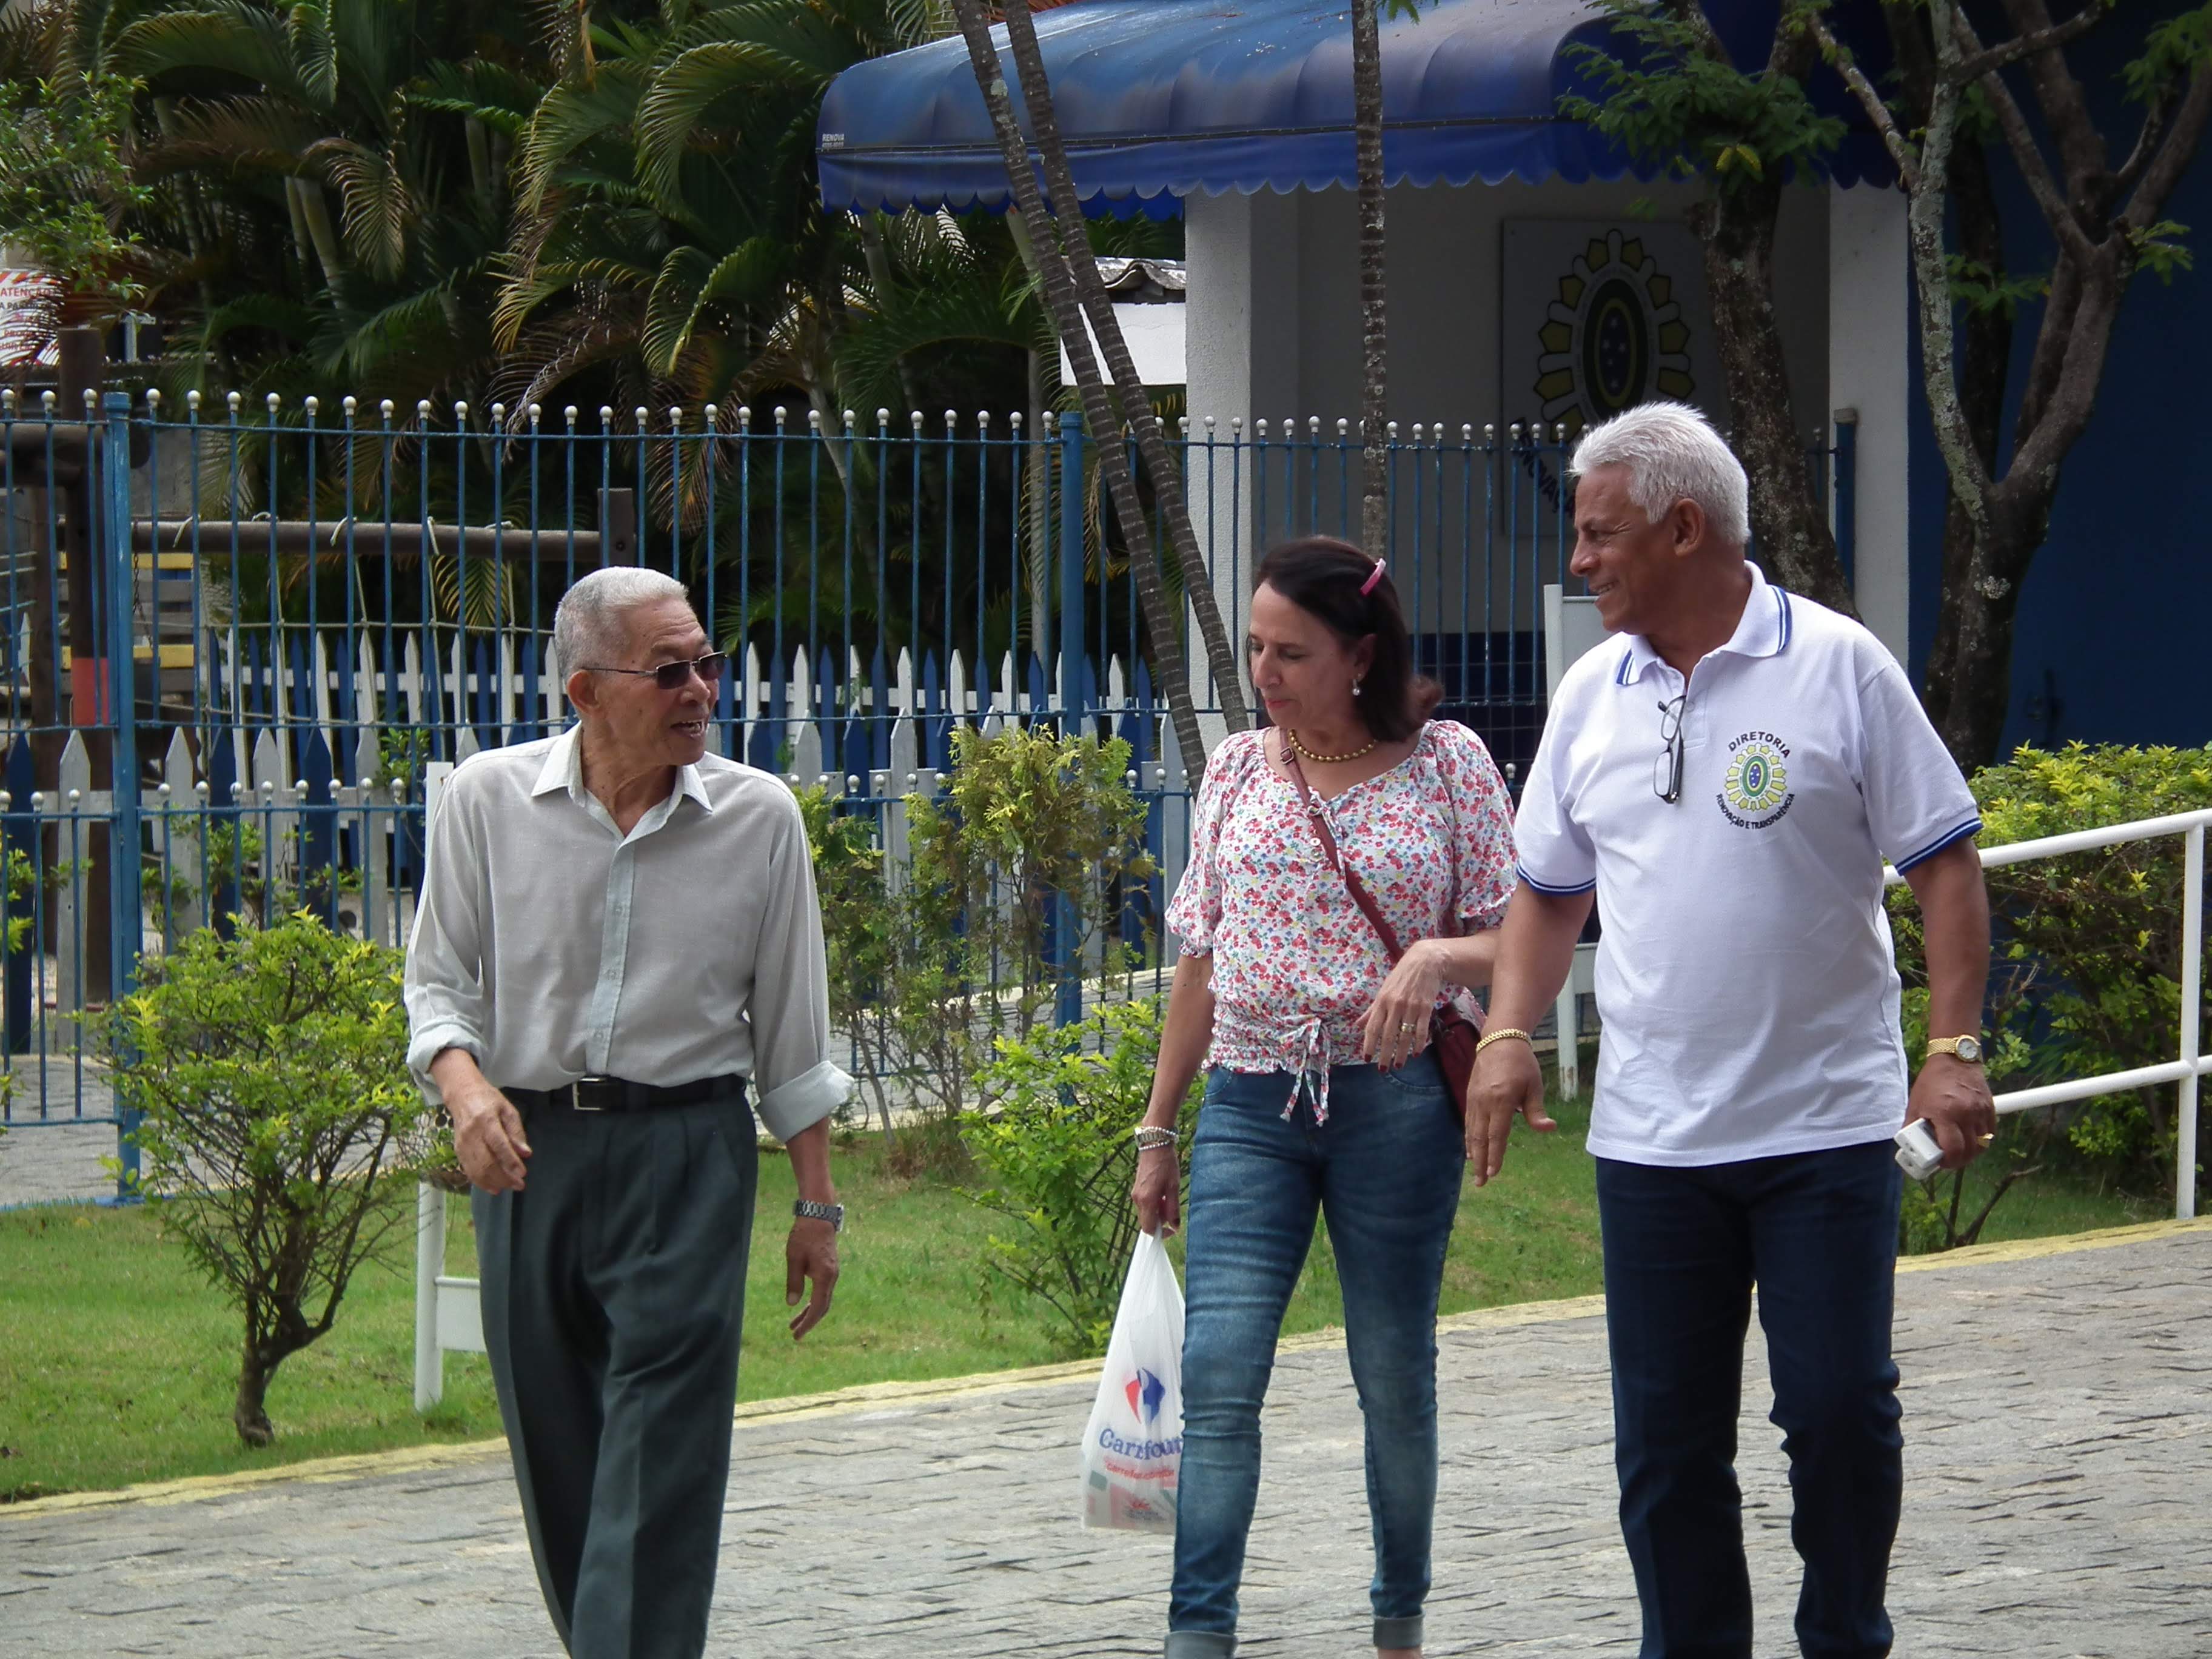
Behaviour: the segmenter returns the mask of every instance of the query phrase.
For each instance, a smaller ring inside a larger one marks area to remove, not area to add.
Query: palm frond
[[[712,258],[706,251],[690,244],[672,248],[664,260],[648,296],[641,336],[647,369],[656,375],[668,374],[688,340],[698,310],[696,298],[714,268]]]
[[[338,58],[331,26],[328,0],[295,0],[287,19],[293,58],[305,95],[316,109],[329,112],[337,99]]]
[[[401,170],[397,153],[381,153],[348,140],[332,138],[319,141],[307,150],[308,159],[320,161],[341,195],[343,234],[354,260],[381,281],[396,279],[406,258],[406,230],[416,210]]]
[[[196,9],[157,12],[130,25],[117,36],[110,57],[118,71],[153,81],[173,72],[194,70],[227,72],[260,87],[268,94],[307,104],[313,100],[294,59],[292,41],[283,20],[275,12],[242,0],[202,0]]]
[[[291,100],[258,96],[242,96],[214,102],[185,100],[176,104],[166,133],[141,152],[140,170],[149,179],[203,167],[282,173],[296,173],[302,152],[322,134],[301,106]]]
[[[465,116],[513,137],[522,136],[544,89],[520,70],[478,58],[462,63],[442,61],[434,64],[404,89],[405,100],[414,107]]]

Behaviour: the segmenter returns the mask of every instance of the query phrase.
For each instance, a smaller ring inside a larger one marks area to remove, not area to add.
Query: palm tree
[[[1053,200],[1048,213],[1016,118],[980,0],[954,0],[954,9],[1000,144],[1012,189],[1041,268],[1048,304],[1075,375],[1131,564],[1156,665],[1182,752],[1203,765],[1204,749],[1183,667],[1176,620],[1168,611],[1145,514],[1118,440],[1121,428],[1090,341],[1095,334],[1161,507],[1184,574],[1184,587],[1206,649],[1225,719],[1233,731],[1248,724],[1237,660],[1228,642],[1210,580],[1196,579],[1206,570],[1150,398],[1135,370],[1081,227],[1085,225],[1029,9],[1024,3],[1009,8],[1005,17],[1026,109]]]
[[[328,0],[281,8],[255,0],[188,0],[138,8],[106,48],[113,66],[149,83],[156,134],[143,162],[146,177],[172,183],[204,302],[198,319],[204,356],[216,356],[240,329],[278,342],[248,381],[326,392],[331,377],[362,397],[467,396],[479,390],[489,370],[491,263],[504,239],[510,135],[535,100],[543,60],[489,0]],[[270,258],[286,228],[292,258]]]
[[[1388,357],[1386,296],[1385,202],[1382,153],[1382,111],[1377,0],[1352,0],[1352,64],[1357,179],[1359,224],[1358,258],[1363,362],[1362,404],[1362,540],[1370,557],[1382,558],[1389,542],[1386,425]],[[1395,0],[1411,12],[1413,0]]]

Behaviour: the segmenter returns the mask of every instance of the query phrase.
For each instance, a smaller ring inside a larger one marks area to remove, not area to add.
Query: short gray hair
[[[687,586],[665,574],[640,567],[612,566],[593,571],[579,579],[562,596],[554,614],[553,654],[561,678],[588,665],[606,665],[627,648],[623,620],[627,612],[644,605],[672,599],[688,602]]]
[[[1743,467],[1701,411],[1684,404],[1662,400],[1639,404],[1590,429],[1577,441],[1569,471],[1577,479],[1601,467],[1619,465],[1629,469],[1629,499],[1655,523],[1686,499],[1698,505],[1717,538],[1740,549],[1748,544],[1747,478]]]

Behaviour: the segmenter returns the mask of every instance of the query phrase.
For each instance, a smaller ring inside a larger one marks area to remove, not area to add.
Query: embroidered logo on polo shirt
[[[1759,830],[1768,828],[1788,812],[1796,797],[1788,790],[1789,746],[1771,732],[1755,731],[1741,734],[1728,745],[1729,761],[1718,800],[1723,816],[1739,828]]]

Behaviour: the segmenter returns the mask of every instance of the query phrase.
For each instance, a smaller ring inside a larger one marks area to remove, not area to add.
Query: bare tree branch
[[[2063,248],[2086,262],[2095,258],[2095,246],[2080,225],[2037,144],[2028,122],[2011,91],[1998,74],[1984,74],[1979,84],[1991,103],[1993,114],[2027,185]],[[1951,8],[1954,47],[1970,52],[1979,52],[1981,45],[1960,7]],[[2053,118],[2054,131],[2061,124]]]
[[[2134,149],[2114,177],[2115,199],[2124,198],[2132,191],[2159,152],[2177,100],[2172,85],[2161,85],[2148,103],[2144,118]]]
[[[1884,100],[1845,48],[1839,44],[1823,15],[1814,14],[1809,26],[1814,37],[1865,111],[1888,151],[1907,192],[1917,190],[1920,172],[1917,154],[1900,131]]]
[[[1958,502],[1974,526],[1977,544],[1986,544],[1990,526],[1990,471],[1982,460],[1960,398],[1954,346],[1955,319],[1945,236],[1951,150],[1957,139],[1963,90],[1938,74],[1933,84],[1917,183],[1908,195],[1907,233],[1919,311],[1923,366],[1930,416]],[[1932,41],[1940,70],[1957,46],[1946,23],[1957,10],[1957,0],[1929,0]]]
[[[2200,67],[2192,76],[2187,94],[2154,159],[2145,170],[2140,186],[2121,216],[2121,222],[2136,234],[2146,230],[2157,221],[2165,203],[2197,150],[2212,116],[2212,64]]]
[[[2006,483],[2024,492],[2041,491],[2087,424],[2094,408],[2126,281],[2122,250],[2109,245],[2096,260],[2084,264],[2080,272],[2081,293],[2070,326],[2063,332],[2060,362],[2042,419],[2032,434],[2016,444]]]
[[[2054,50],[2087,33],[2110,14],[2112,0],[2090,0],[2081,13],[2062,24],[2030,33],[1972,55],[1948,72],[1960,86],[1968,84],[1987,74],[1995,73],[2034,53]]]
[[[2034,88],[2036,98],[2058,148],[2067,176],[2079,184],[2108,172],[2107,151],[2083,88],[2060,51],[2047,49],[2027,55],[2022,64]],[[2002,0],[2005,11],[2017,37],[2027,37],[2050,31],[2054,26],[2045,0]],[[1964,23],[1963,8],[1954,14]]]

